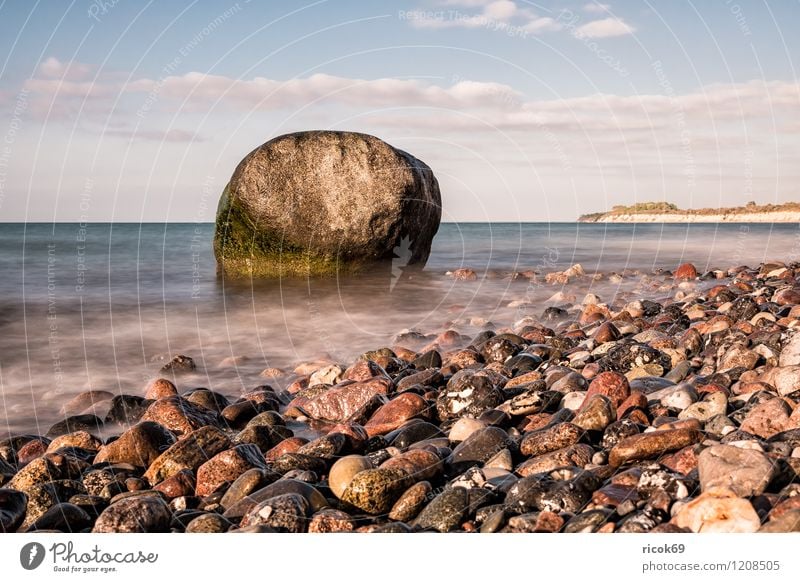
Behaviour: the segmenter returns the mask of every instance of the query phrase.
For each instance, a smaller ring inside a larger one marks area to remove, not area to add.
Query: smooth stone
[[[520,443],[520,452],[524,455],[531,457],[535,457],[570,446],[578,442],[586,431],[581,427],[569,422],[564,422],[539,430],[527,433],[523,437]]]
[[[398,428],[411,419],[420,416],[429,416],[428,412],[430,407],[429,403],[420,395],[409,392],[404,392],[395,397],[378,409],[370,418],[364,426],[369,436],[384,435]]]
[[[704,491],[700,496],[682,506],[676,513],[671,521],[674,525],[690,529],[693,533],[749,533],[756,532],[761,526],[760,518],[749,501],[736,496],[732,491],[721,488]]]
[[[196,480],[194,473],[190,470],[184,469],[162,481],[153,487],[153,491],[158,491],[164,495],[164,497],[170,500],[175,498],[189,496],[195,494]]]
[[[144,398],[150,400],[159,400],[157,399],[173,396],[177,396],[178,392],[176,386],[170,380],[163,378],[158,378],[151,381],[146,388]]]
[[[490,426],[478,430],[473,433],[464,441],[457,445],[447,460],[447,465],[452,472],[460,473],[470,467],[484,463],[503,449],[512,449],[517,446],[507,432],[497,427]]]
[[[60,477],[60,472],[48,458],[40,457],[35,459],[19,470],[16,474],[5,486],[10,489],[14,489],[20,491],[26,491],[36,485],[46,483]]]
[[[560,403],[560,408],[577,412],[583,405],[587,398],[587,392],[570,392],[563,397]]]
[[[522,477],[526,477],[552,471],[556,469],[567,467],[577,467],[582,468],[590,463],[595,451],[591,446],[582,443],[578,443],[525,461],[516,467],[515,473]]]
[[[421,448],[413,448],[389,458],[380,465],[381,468],[390,469],[397,469],[403,471],[409,478],[411,482],[436,478],[442,472],[443,464],[440,457],[437,453],[427,449]]]
[[[614,371],[606,371],[596,375],[589,385],[583,406],[586,406],[590,398],[596,394],[600,394],[609,398],[615,407],[619,407],[629,396],[631,390],[629,382],[622,374]]]
[[[708,395],[704,400],[696,402],[685,409],[678,415],[678,419],[684,419],[695,418],[703,423],[716,416],[725,414],[727,409],[728,401],[727,396],[722,392],[715,392]]]
[[[495,468],[510,471],[513,469],[513,458],[510,450],[505,448],[499,451],[482,465],[487,469],[491,469]]]
[[[571,422],[576,426],[584,430],[597,431],[601,431],[617,419],[617,411],[615,406],[611,399],[601,394],[595,394],[588,397],[579,410]]]
[[[20,529],[28,526],[55,504],[62,502],[68,502],[73,495],[86,494],[87,492],[81,481],[68,479],[58,479],[48,482],[34,485],[24,492],[27,496],[25,519]],[[2,489],[4,493],[12,490]]]
[[[764,373],[759,380],[767,383],[775,387],[779,395],[784,396],[800,390],[800,364],[791,365],[773,368]]]
[[[219,453],[200,466],[197,470],[197,477],[196,494],[202,497],[210,494],[225,482],[232,482],[247,470],[252,469],[266,469],[266,464],[260,450],[253,444],[241,444]]]
[[[113,503],[106,508],[97,519],[92,530],[93,533],[149,533],[166,532],[169,527],[171,515],[168,505],[160,496],[136,496],[122,499]]]
[[[446,489],[432,500],[421,512],[413,524],[423,529],[434,529],[441,533],[452,531],[459,527],[466,517],[469,504],[469,498],[466,490],[460,487],[454,487]]]
[[[757,450],[745,449],[729,445],[717,445],[705,449],[698,455],[698,471],[702,491],[723,487],[729,489],[742,498],[762,494],[777,473],[777,466],[770,458]]]
[[[753,407],[747,414],[740,426],[741,430],[758,436],[767,439],[779,433],[795,428],[800,428],[800,414],[793,414],[790,406],[782,398],[772,398]]]
[[[336,509],[323,509],[312,516],[308,529],[308,533],[329,533],[352,532],[355,528],[355,521],[346,513]]]
[[[795,332],[793,336],[788,341],[783,344],[780,355],[779,361],[779,365],[783,367],[800,365],[800,333]]]
[[[174,444],[153,461],[143,476],[153,485],[185,469],[195,471],[204,463],[219,453],[230,448],[231,443],[227,436],[219,429],[208,425],[192,432]]]
[[[368,469],[360,472],[354,476],[342,495],[342,500],[356,507],[369,514],[374,515],[386,514],[406,489],[409,478],[406,472],[401,469],[382,468]]]
[[[347,437],[342,433],[332,433],[318,438],[303,445],[294,452],[300,455],[305,455],[330,460],[338,457],[347,444]]]
[[[5,488],[0,488],[0,533],[10,533],[16,531],[24,519],[26,512],[28,496],[23,492]]]
[[[623,438],[609,452],[609,466],[618,467],[626,462],[642,460],[659,456],[665,453],[677,450],[696,443],[702,440],[702,433],[695,429],[681,428],[670,430],[662,430],[634,435]]]
[[[91,526],[94,520],[85,510],[80,507],[70,503],[58,503],[50,508],[27,527],[26,531],[31,532],[44,530],[65,532],[70,533],[78,533]]]
[[[186,526],[185,533],[223,533],[228,531],[233,524],[223,516],[216,513],[207,513],[192,519]]]
[[[250,494],[278,480],[280,475],[267,469],[259,468],[251,468],[246,471],[237,477],[227,490],[220,501],[220,505],[226,510]]]
[[[416,517],[424,505],[429,501],[432,490],[431,484],[427,481],[420,481],[407,489],[392,507],[388,515],[389,519],[396,521],[407,522]]]
[[[267,526],[279,532],[292,533],[301,533],[307,530],[308,522],[309,504],[304,496],[292,493],[275,496],[258,503],[249,510],[242,518],[240,525],[244,527],[259,525]]]
[[[337,498],[341,499],[345,491],[355,475],[365,470],[374,468],[372,462],[366,457],[358,455],[349,455],[337,460],[330,469],[328,479],[328,484],[330,489]]]
[[[473,418],[466,417],[458,419],[448,434],[448,439],[452,442],[462,442],[478,430],[486,427],[486,423],[484,421]]]
[[[176,442],[175,436],[166,428],[158,423],[145,421],[138,424],[125,431],[119,438],[109,444],[102,447],[95,458],[93,463],[128,463],[135,466],[148,468],[162,453]]]
[[[309,505],[310,511],[316,512],[328,506],[328,501],[320,491],[310,484],[292,478],[283,478],[249,494],[225,510],[224,516],[232,520],[240,518],[256,505],[264,500],[284,494],[296,494],[305,498]]]
[[[219,414],[191,402],[179,396],[170,396],[155,401],[148,408],[142,417],[142,421],[152,421],[160,424],[179,437],[185,436],[202,427],[219,425]]]
[[[698,396],[694,388],[687,384],[679,384],[658,390],[647,395],[649,401],[657,401],[663,406],[683,411],[698,400]]]
[[[102,441],[96,437],[85,431],[78,431],[70,433],[54,438],[47,447],[46,452],[54,452],[64,448],[74,448],[83,449],[87,451],[98,451],[102,445]]]
[[[392,445],[400,449],[405,449],[420,441],[432,438],[444,436],[441,429],[432,423],[419,420],[414,420],[393,432],[394,436],[390,441]]]
[[[800,532],[800,510],[795,510],[789,511],[776,518],[772,519],[760,527],[757,533],[793,533]]]
[[[465,416],[476,418],[484,411],[502,404],[503,400],[503,395],[493,384],[490,379],[483,375],[478,375],[474,370],[459,370],[448,382],[446,387],[441,391],[436,403],[436,410],[440,420],[447,420]]]

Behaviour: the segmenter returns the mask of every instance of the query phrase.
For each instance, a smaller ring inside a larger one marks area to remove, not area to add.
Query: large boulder
[[[418,159],[370,135],[348,132],[313,131],[282,135],[253,150],[238,166],[219,200],[214,245],[219,270],[227,275],[263,277],[324,275],[355,272],[377,262],[389,262],[397,256],[405,265],[424,266],[441,219],[441,199],[438,183],[430,168]]]

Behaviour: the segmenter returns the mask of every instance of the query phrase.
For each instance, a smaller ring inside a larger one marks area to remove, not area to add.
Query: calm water
[[[409,278],[399,270],[351,279],[222,284],[216,276],[211,244],[213,225],[207,224],[43,224],[0,224],[0,433],[48,429],[64,399],[87,388],[136,393],[157,373],[162,356],[181,353],[194,357],[200,371],[182,387],[207,386],[233,396],[262,382],[258,372],[269,366],[292,369],[298,361],[326,356],[345,362],[364,350],[387,345],[398,331],[410,328],[433,334],[452,326],[466,334],[475,334],[487,320],[505,326],[526,313],[539,314],[556,288],[509,280],[508,272],[532,269],[549,272],[580,262],[588,273],[669,268],[689,260],[700,269],[758,263],[768,259],[797,260],[800,253],[799,225],[611,225],[557,224],[442,224],[424,273]],[[632,291],[638,278],[626,285],[592,284],[591,290],[609,302],[617,292]],[[444,272],[468,266],[479,272],[478,282],[454,282]],[[244,356],[244,362],[235,368],[219,366],[227,356]],[[571,289],[579,300],[590,288],[587,283]],[[639,285],[634,292],[658,294]]]

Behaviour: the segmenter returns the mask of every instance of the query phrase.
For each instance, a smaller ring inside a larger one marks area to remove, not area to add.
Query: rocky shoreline
[[[800,532],[800,264],[771,263],[699,273],[692,264],[646,276],[647,284],[662,291],[662,301],[637,298],[636,293],[618,293],[606,303],[593,293],[468,337],[450,328],[436,334],[401,332],[390,347],[380,347],[348,363],[321,361],[300,363],[292,373],[265,371],[273,380],[233,399],[211,390],[182,386],[182,375],[195,369],[191,357],[175,356],[141,394],[84,391],[63,406],[64,418],[42,435],[21,434],[0,441],[0,532],[131,532]],[[564,272],[547,274],[543,284],[562,288],[592,279],[577,265]],[[478,284],[475,272],[463,269],[450,274],[458,285]]]

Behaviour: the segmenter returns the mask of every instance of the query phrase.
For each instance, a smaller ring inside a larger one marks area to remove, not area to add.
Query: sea
[[[180,354],[193,358],[198,370],[181,379],[180,390],[203,386],[233,397],[260,384],[281,382],[260,375],[268,367],[291,372],[299,362],[328,361],[347,363],[364,351],[392,345],[397,334],[411,329],[432,336],[452,328],[469,337],[484,329],[499,329],[527,316],[537,318],[548,304],[579,303],[588,292],[607,302],[638,297],[667,298],[672,292],[651,275],[691,261],[701,272],[774,260],[789,262],[800,259],[800,224],[445,223],[441,225],[422,273],[405,267],[402,251],[387,269],[359,276],[265,281],[232,281],[218,277],[212,247],[213,223],[0,223],[0,434],[44,433],[52,423],[62,418],[61,405],[74,395],[89,389],[140,395],[170,357]],[[543,275],[579,263],[587,274],[602,273],[602,278],[587,277],[565,287],[545,283]],[[449,273],[465,267],[476,271],[474,281],[455,280]],[[542,274],[533,279],[513,275],[527,270]]]

